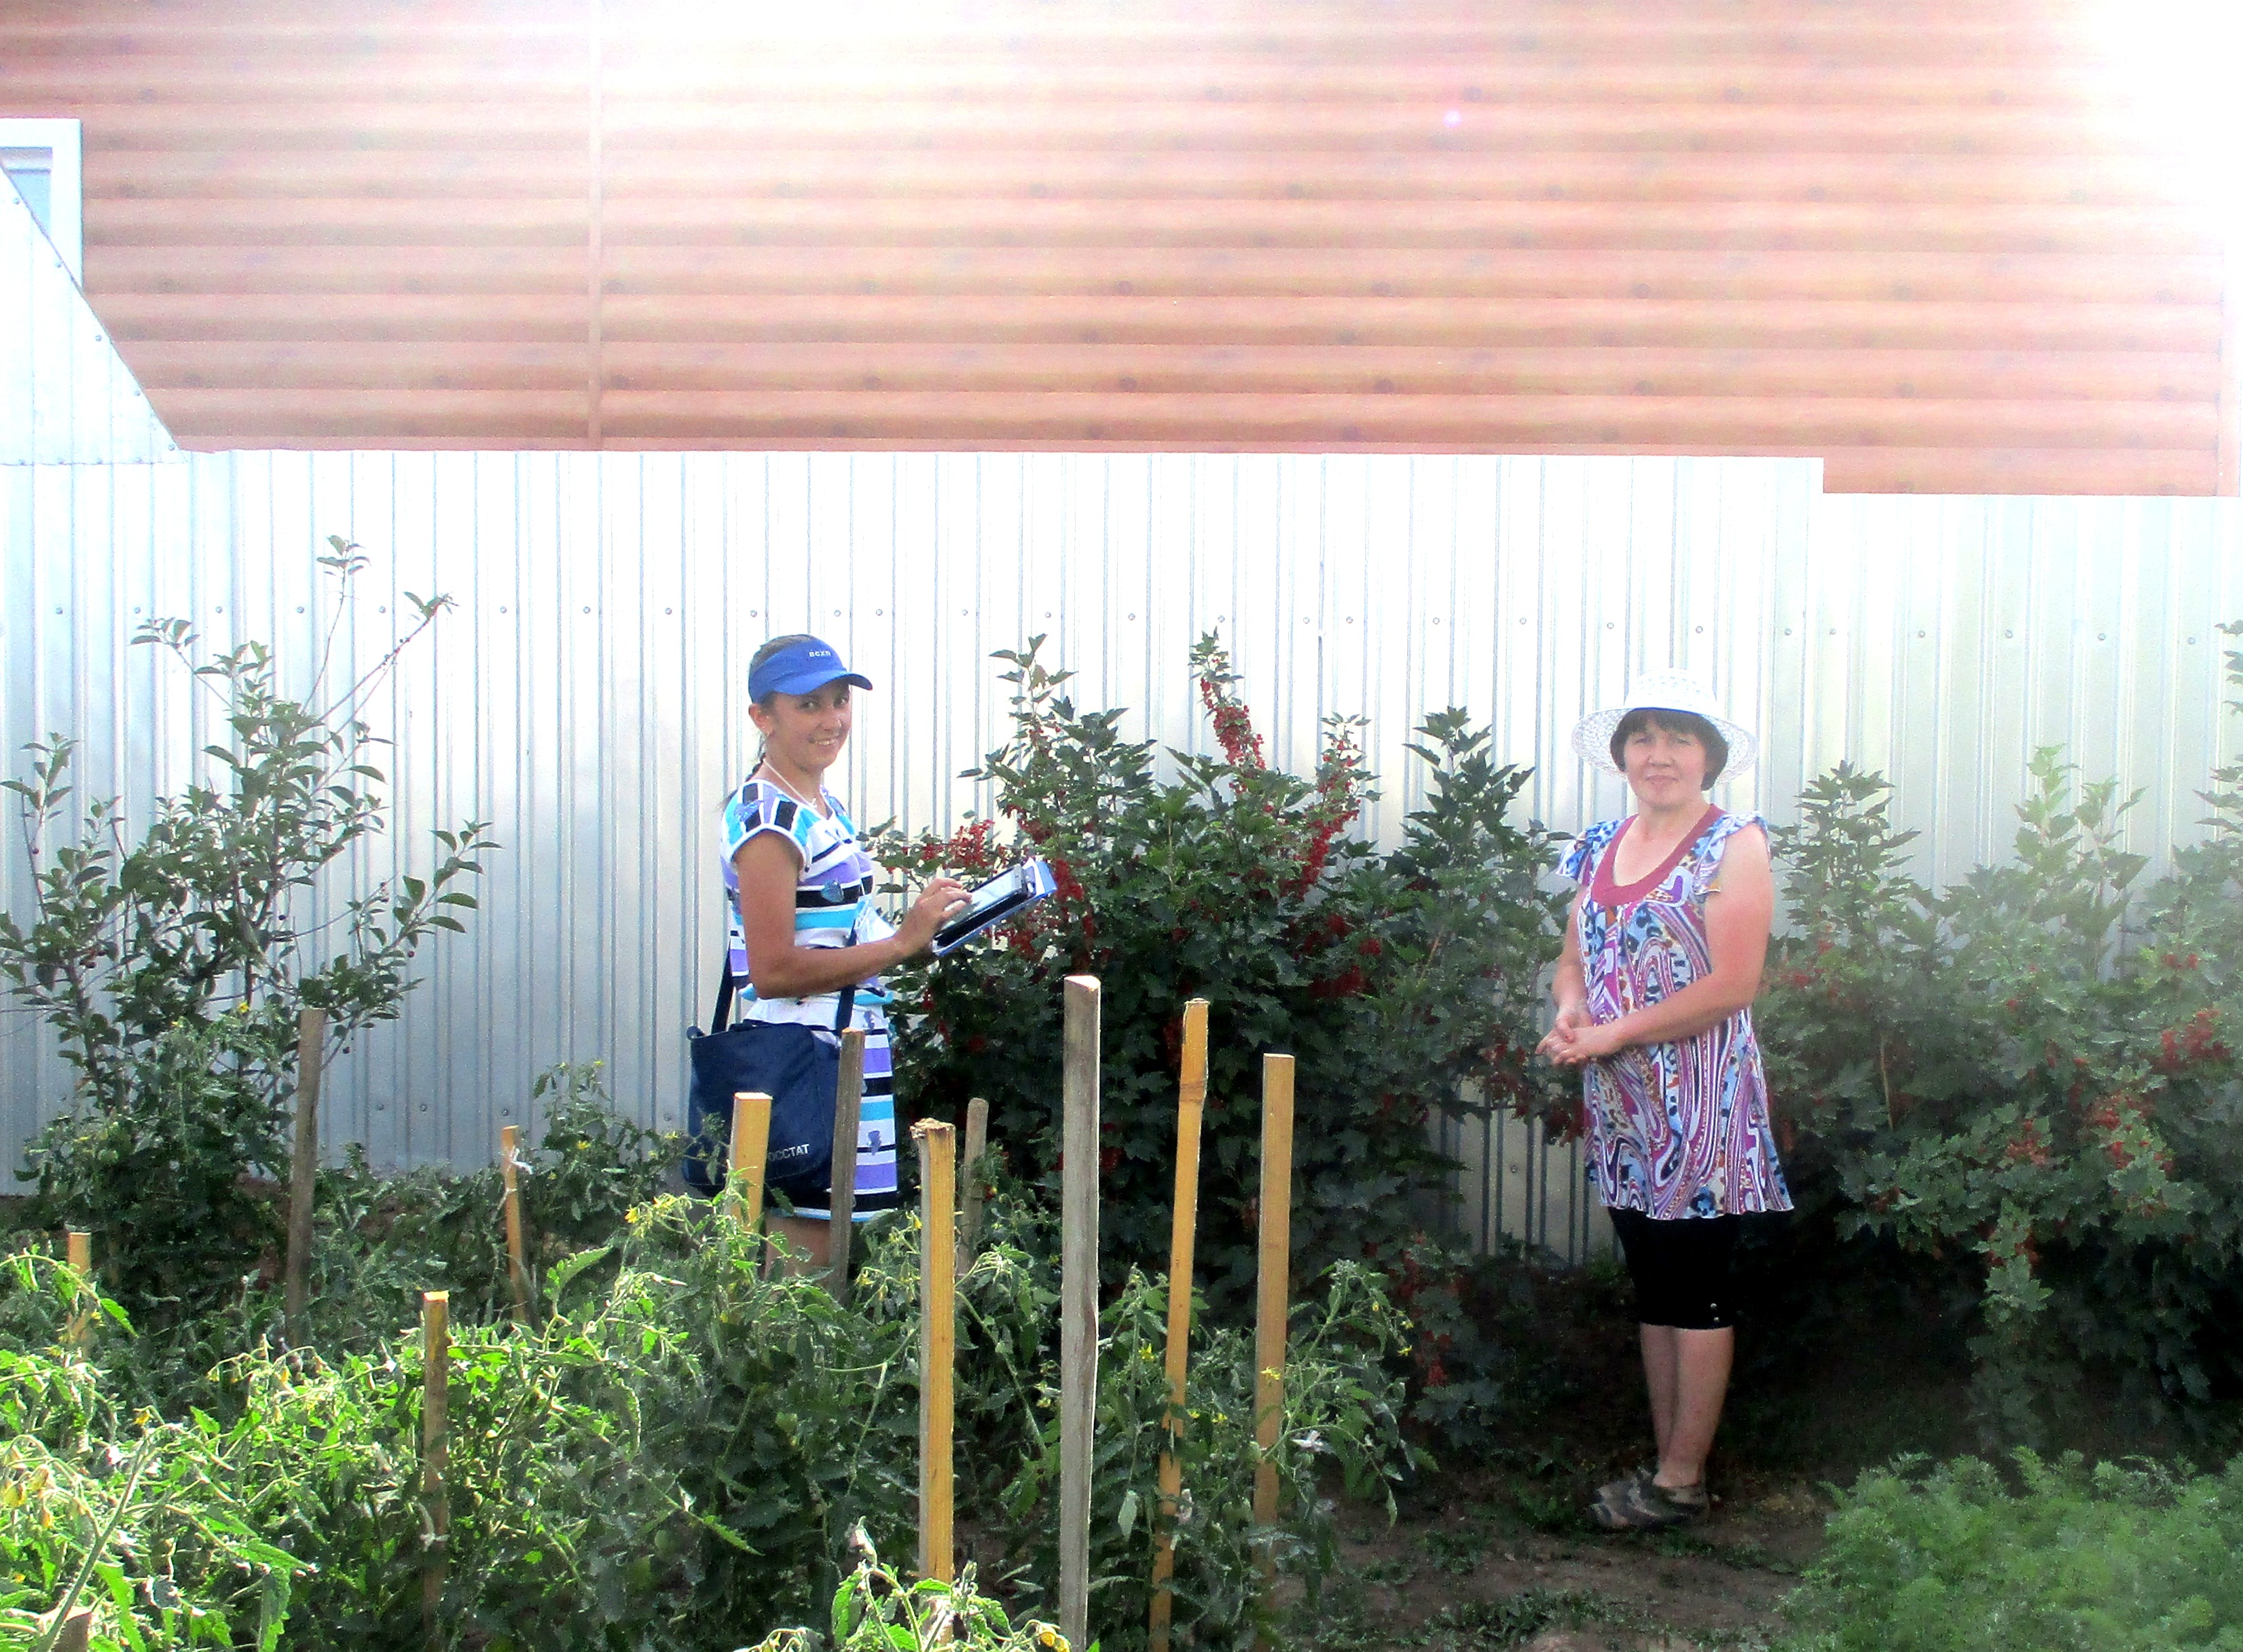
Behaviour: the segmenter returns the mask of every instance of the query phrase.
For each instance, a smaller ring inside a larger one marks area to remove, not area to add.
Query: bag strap
[[[728,934],[720,940],[719,986],[710,1030],[712,1034],[724,1031],[729,1024],[728,1017],[735,991],[734,979],[730,962],[730,946]]]
[[[719,985],[710,1030],[712,1034],[725,1031],[729,1024],[728,1017],[735,993],[735,980],[730,963],[730,947],[728,935],[723,941],[720,952]],[[846,1030],[852,1018],[857,990],[856,984],[852,983],[837,993],[837,1013],[832,1030],[838,1035]],[[845,946],[852,947],[857,943],[852,940]]]
[[[853,981],[837,993],[837,1014],[832,1030],[838,1037],[846,1030],[852,1016],[857,988]],[[843,943],[842,950],[854,947],[858,943],[858,922],[861,920],[863,901],[860,898],[858,920],[852,920],[847,940]]]

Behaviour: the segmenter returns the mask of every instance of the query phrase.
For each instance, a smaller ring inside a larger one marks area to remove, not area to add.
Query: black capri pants
[[[1734,1323],[1730,1275],[1741,1217],[1735,1216],[1662,1220],[1633,1210],[1614,1209],[1608,1210],[1633,1283],[1639,1324],[1699,1331],[1729,1328]]]

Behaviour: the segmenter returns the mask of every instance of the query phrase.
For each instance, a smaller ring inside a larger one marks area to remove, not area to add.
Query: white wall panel
[[[429,860],[428,830],[472,816],[499,836],[469,935],[434,947],[403,1022],[369,1034],[334,1074],[328,1141],[363,1140],[379,1163],[482,1158],[501,1123],[530,1123],[529,1081],[555,1060],[603,1058],[623,1109],[657,1123],[678,1117],[684,1025],[704,1013],[717,935],[717,810],[754,754],[743,687],[752,648],[776,630],[827,634],[879,685],[864,698],[842,787],[860,820],[947,828],[986,799],[959,777],[1000,737],[1007,693],[987,654],[1042,630],[1081,703],[1132,707],[1127,728],[1189,750],[1209,745],[1187,663],[1192,639],[1213,628],[1229,638],[1275,761],[1307,766],[1325,714],[1362,711],[1384,794],[1369,830],[1391,837],[1423,789],[1404,745],[1425,711],[1456,702],[1493,725],[1501,756],[1536,766],[1532,809],[1566,829],[1622,806],[1620,784],[1575,761],[1566,737],[1583,710],[1617,699],[1634,670],[1677,663],[1705,674],[1765,736],[1766,761],[1721,795],[1783,819],[1802,782],[1844,756],[1894,777],[1903,822],[1923,828],[1922,870],[1942,880],[2005,850],[2031,750],[2051,742],[2146,791],[2132,841],[2153,854],[2195,830],[2197,788],[2239,732],[2219,711],[2218,617],[2243,614],[2243,533],[2233,502],[1823,497],[1814,461],[1266,455],[286,454],[205,455],[172,465],[0,467],[0,730],[10,752],[51,730],[84,741],[84,791],[124,796],[135,819],[194,771],[216,730],[210,698],[130,635],[148,614],[191,617],[213,647],[272,637],[289,688],[306,692],[334,595],[313,563],[329,532],[359,540],[374,562],[338,637],[346,673],[377,659],[405,624],[405,591],[448,591],[459,603],[372,701],[372,722],[389,736],[393,832],[357,849],[332,896]],[[1530,1165],[1518,1126],[1457,1143],[1520,1188],[1472,1190],[1470,1221],[1574,1253],[1598,1237],[1568,1151]],[[67,1101],[66,1077],[20,1015],[0,1022],[7,1155]],[[12,831],[3,847],[9,909],[27,897]]]
[[[0,465],[110,464],[177,459],[178,452],[88,305],[70,268],[9,180],[0,175]]]

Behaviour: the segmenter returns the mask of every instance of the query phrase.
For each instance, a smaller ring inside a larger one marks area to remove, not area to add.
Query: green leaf
[[[612,1253],[615,1248],[611,1244],[575,1252],[554,1264],[546,1272],[545,1284],[548,1295],[557,1302],[566,1287],[586,1271]]]

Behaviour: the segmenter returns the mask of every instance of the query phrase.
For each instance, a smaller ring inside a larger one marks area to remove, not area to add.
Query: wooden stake
[[[502,1208],[515,1319],[526,1325],[530,1318],[529,1278],[527,1264],[517,1168],[520,1127],[509,1124],[501,1128],[501,1163],[502,1180]]]
[[[1282,1431],[1284,1395],[1283,1372],[1288,1340],[1291,1171],[1294,1113],[1294,1057],[1271,1053],[1263,1058],[1263,1124],[1261,1173],[1256,1338],[1256,1420],[1261,1458],[1256,1467],[1253,1509],[1254,1524],[1263,1528],[1275,1525],[1278,1512],[1278,1475],[1276,1458]],[[1261,1561],[1265,1589],[1275,1582],[1275,1551],[1265,1545]]]
[[[741,1227],[752,1231],[761,1220],[765,1194],[765,1177],[772,1098],[760,1092],[738,1092],[734,1096],[728,1172],[725,1192],[728,1207]]]
[[[955,1337],[955,1130],[948,1123],[924,1119],[913,1128],[920,1152],[922,1231],[919,1504],[920,1520],[919,1568],[921,1577],[948,1583],[953,1580],[953,1455]]]
[[[77,1608],[72,1610],[64,1621],[52,1643],[52,1652],[88,1652],[94,1615],[91,1608]]]
[[[1073,1647],[1088,1647],[1089,1525],[1098,1344],[1101,1019],[1101,984],[1095,977],[1070,975],[1064,982],[1064,1086],[1062,1145],[1061,1329],[1060,1416],[1061,1467],[1057,1601],[1061,1631]]]
[[[423,1292],[424,1381],[422,1443],[424,1507],[428,1534],[428,1549],[423,1569],[422,1612],[424,1635],[431,1649],[440,1644],[439,1617],[446,1576],[450,1512],[447,1488],[448,1372],[448,1292]]]
[[[1169,1652],[1173,1601],[1169,1582],[1174,1570],[1174,1527],[1182,1491],[1181,1454],[1189,1342],[1200,1147],[1207,1079],[1209,1001],[1195,998],[1184,1009],[1165,1358],[1170,1408],[1165,1424],[1168,1439],[1158,1464],[1161,1527],[1155,1547],[1148,1628],[1149,1652]]]
[[[65,1255],[68,1264],[81,1278],[80,1291],[93,1290],[91,1232],[69,1229],[65,1233]],[[64,1339],[72,1348],[80,1346],[87,1340],[93,1321],[93,1313],[82,1310],[74,1313],[65,1331]]]
[[[850,1268],[853,1229],[855,1177],[864,1079],[865,1033],[852,1026],[842,1032],[829,1182],[829,1292],[837,1303],[846,1304],[850,1292]]]
[[[980,1168],[987,1152],[989,1104],[986,1099],[977,1097],[969,1100],[960,1170],[962,1193],[958,1265],[960,1278],[970,1269],[977,1251],[986,1194],[986,1179]]]
[[[323,1008],[307,1007],[300,1013],[297,1058],[296,1103],[286,1252],[284,1265],[284,1318],[291,1342],[300,1345],[307,1340],[308,1263],[313,1235],[313,1205],[319,1152],[318,1113],[322,1082],[327,1012]]]

